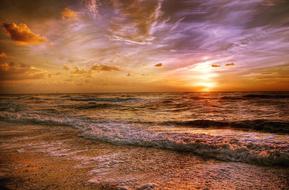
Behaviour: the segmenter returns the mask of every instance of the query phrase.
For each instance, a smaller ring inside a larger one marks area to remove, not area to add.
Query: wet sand
[[[54,126],[11,124],[13,123],[0,123],[0,177],[1,189],[120,189],[231,189],[288,189],[289,185],[289,168],[258,166],[249,164],[234,162],[226,162],[203,158],[191,154],[153,148],[148,148],[132,146],[119,146],[95,141],[79,136],[80,132],[76,129],[68,127]]]

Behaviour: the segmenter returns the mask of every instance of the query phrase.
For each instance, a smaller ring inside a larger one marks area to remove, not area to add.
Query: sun
[[[212,82],[200,82],[196,84],[200,87],[200,91],[206,92],[210,92],[215,86],[216,88],[216,83]]]
[[[193,79],[192,85],[199,88],[201,91],[208,92],[212,90],[213,88],[217,87],[217,83],[215,80],[215,79],[218,75],[212,66],[213,62],[214,63],[216,62],[212,60],[204,60],[204,61],[199,63],[194,66],[191,70],[192,71],[194,76]]]

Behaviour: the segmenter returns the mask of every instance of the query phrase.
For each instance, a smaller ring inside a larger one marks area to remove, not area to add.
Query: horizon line
[[[251,93],[249,92],[256,93],[261,93],[263,92],[268,93],[272,92],[277,93],[289,93],[289,90],[272,90],[254,91],[249,91],[244,90],[242,91],[238,90],[240,91],[160,91],[162,92],[154,91],[147,91],[141,92],[143,91],[129,92],[122,91],[116,92],[51,92],[43,93],[45,92],[33,93],[1,93],[0,91],[0,95],[45,95],[64,94],[112,94],[125,93],[129,94],[148,93],[208,93],[206,94],[213,93]]]

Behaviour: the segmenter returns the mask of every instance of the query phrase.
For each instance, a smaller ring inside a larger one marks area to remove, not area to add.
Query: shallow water
[[[187,151],[205,157],[226,161],[234,161],[268,165],[289,165],[289,93],[284,93],[120,93],[116,94],[62,94],[40,95],[6,95],[0,96],[0,116],[1,120],[13,122],[55,125],[66,125],[81,129],[81,135],[91,138],[112,143],[154,147],[179,151]]]

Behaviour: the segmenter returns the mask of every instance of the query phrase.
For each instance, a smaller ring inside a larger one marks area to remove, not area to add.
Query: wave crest
[[[201,156],[213,158],[226,161],[234,161],[268,165],[282,165],[289,166],[289,146],[287,141],[280,140],[275,141],[265,140],[257,140],[256,142],[239,139],[233,136],[214,136],[206,134],[188,133],[157,132],[141,127],[136,126],[136,124],[109,122],[110,121],[96,123],[89,119],[73,117],[68,117],[42,116],[35,114],[18,114],[6,112],[7,113],[1,112],[0,119],[3,121],[50,125],[59,125],[76,127],[82,131],[82,136],[86,138],[90,138],[115,144],[121,144],[169,149],[176,151],[187,151]]]
[[[163,122],[162,124],[168,125],[185,126],[190,126],[202,128],[211,127],[217,127],[232,128],[250,130],[262,131],[266,132],[279,133],[285,133],[289,134],[289,122],[287,121],[276,121],[270,120],[258,119],[256,120],[252,120],[232,121],[225,121],[205,120],[198,120],[178,121],[171,121]]]

